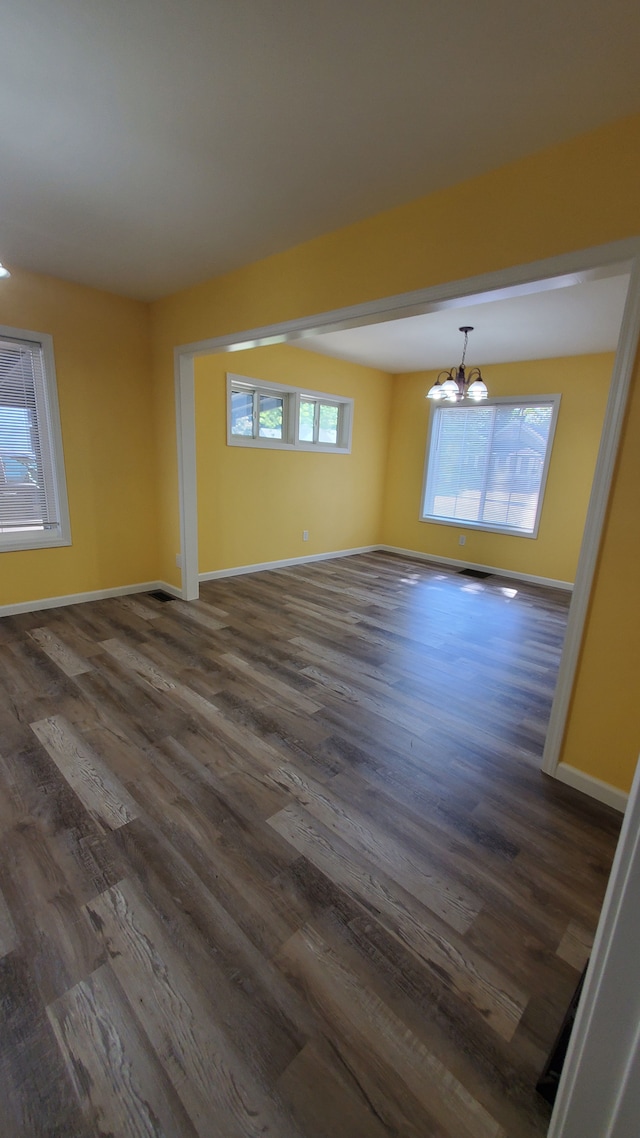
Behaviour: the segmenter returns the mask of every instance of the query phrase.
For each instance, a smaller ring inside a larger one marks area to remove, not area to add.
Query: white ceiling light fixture
[[[10,272],[0,261],[0,278],[7,278],[11,276]]]
[[[426,397],[438,401],[458,402],[464,400],[478,402],[488,397],[488,390],[479,368],[471,368],[467,374],[465,370],[465,360],[469,333],[474,330],[472,326],[465,325],[458,329],[464,334],[464,342],[461,362],[458,368],[454,368],[440,372],[437,379],[428,392]]]

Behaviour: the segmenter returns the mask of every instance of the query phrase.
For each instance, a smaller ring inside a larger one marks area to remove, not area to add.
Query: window
[[[434,406],[431,411],[426,473],[421,518],[425,520],[535,537],[537,533],[560,396],[556,395],[515,400],[510,398],[489,400],[481,405]]]
[[[301,441],[337,446],[340,411],[340,404],[327,402],[307,396],[301,396],[299,403],[299,437]]]
[[[227,400],[228,412],[227,443],[233,445],[341,453],[350,453],[353,400],[292,387],[286,387],[227,373]]]
[[[271,438],[282,439],[285,426],[285,400],[283,395],[271,395],[256,389],[232,389],[231,398],[231,426],[232,434],[244,438]]]
[[[0,327],[0,551],[69,544],[70,538],[51,337]]]

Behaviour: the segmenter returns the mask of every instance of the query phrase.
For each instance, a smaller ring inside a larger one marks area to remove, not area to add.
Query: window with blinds
[[[497,399],[474,405],[434,406],[431,411],[424,494],[421,517],[425,520],[535,537],[537,533],[560,396],[554,395],[516,400]]]
[[[52,352],[49,337],[29,338],[10,334],[10,329],[0,329],[0,550],[29,548],[70,543]]]

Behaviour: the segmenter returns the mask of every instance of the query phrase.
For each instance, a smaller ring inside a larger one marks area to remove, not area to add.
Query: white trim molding
[[[638,982],[638,963],[640,952],[640,772],[640,764],[635,775],[580,1000],[548,1133],[548,1138],[631,1138],[639,1133],[638,1094],[640,1066],[640,989]]]
[[[628,794],[615,787],[568,764],[562,762],[556,767],[555,776],[558,780],[607,805],[622,813],[626,812],[628,800]]]
[[[575,587],[542,759],[542,771],[552,775],[556,774],[565,733],[602,536],[640,335],[640,242],[636,239],[628,244],[634,249],[629,285],[610,385],[608,398],[576,575]]]
[[[604,278],[630,269],[631,263],[640,253],[640,237],[620,240],[458,280],[454,280],[341,308],[260,327],[208,338],[181,345],[174,350],[188,356],[208,355],[227,350],[243,350],[294,341],[308,335],[351,328],[426,313],[467,306],[471,297],[478,303],[505,299]]]
[[[0,552],[7,552],[70,546],[72,542],[62,433],[53,342],[53,335],[0,325],[0,336],[10,341],[21,341],[41,351],[41,366],[38,370],[39,378],[35,378],[36,426],[40,450],[43,457],[45,497],[48,515],[52,511],[56,520],[52,522],[51,528],[33,529],[0,533]]]
[[[182,596],[181,590],[172,585],[162,581],[152,581],[104,589],[39,599],[0,606],[0,618],[65,606],[158,590],[164,591],[178,598]]]
[[[199,581],[203,582],[240,575],[271,570],[325,560],[340,558],[378,551],[381,547],[377,545],[370,545],[349,549],[308,555],[262,563],[251,564],[201,573],[198,577]]]
[[[472,568],[498,576],[552,588],[568,591],[573,590],[573,583],[514,571],[472,562],[442,557],[404,548],[380,544],[374,544],[360,547],[233,567],[214,571],[199,573],[198,580],[203,582],[238,575],[264,571],[318,561],[338,558],[373,552],[386,552],[436,565],[458,568]]]
[[[375,546],[378,550],[391,553],[437,565],[463,569],[467,568],[474,569],[494,575],[552,588],[568,591],[572,591],[574,583],[566,581],[523,573],[517,571],[479,563],[451,558],[388,545]]]
[[[198,568],[197,490],[195,408],[195,368],[193,356],[185,355],[176,350],[174,354],[174,374],[178,463],[181,549],[178,553],[182,584],[181,597],[185,600],[198,599]]]

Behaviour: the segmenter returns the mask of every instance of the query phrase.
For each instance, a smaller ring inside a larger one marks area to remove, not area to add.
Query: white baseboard
[[[31,601],[0,606],[0,617],[10,616],[65,606],[132,594],[157,590],[163,590],[178,598],[182,596],[181,590],[165,582],[156,581],[120,586],[108,589],[39,599]]]
[[[145,587],[135,587],[134,592],[160,590],[170,594],[178,599],[182,599],[183,595],[182,589],[178,586],[173,585],[163,581],[156,581],[149,590]]]
[[[474,568],[497,575],[514,578],[532,583],[570,590],[574,587],[571,583],[525,574],[470,562],[435,556],[412,550],[386,545],[373,544],[359,547],[235,567],[198,574],[200,582],[338,558],[379,551],[393,553],[428,562],[462,568]],[[161,589],[180,599],[183,595],[180,588],[163,581],[150,581],[106,589],[46,598],[0,606],[0,617],[35,611]]]
[[[197,580],[203,582],[237,575],[246,574],[302,564],[372,552],[388,552],[431,563],[460,568],[473,568],[495,575],[523,581],[529,583],[571,591],[574,583],[555,579],[518,572],[493,566],[439,556],[404,548],[378,544],[336,551],[234,567],[215,571],[200,573]]]
[[[474,569],[494,575],[519,580],[525,582],[568,591],[573,591],[573,583],[561,580],[544,577],[488,565],[430,554],[388,545],[379,545],[377,549],[407,557],[445,566]]]
[[[627,810],[628,794],[611,785],[572,766],[561,762],[558,765],[554,775],[558,780],[623,813]]]
[[[370,545],[360,547],[317,554],[308,555],[262,563],[251,564],[214,571],[199,573],[198,581],[204,582],[239,575],[271,570],[286,567],[304,564],[323,560],[340,558],[365,553],[378,551],[381,547],[377,545]]]

